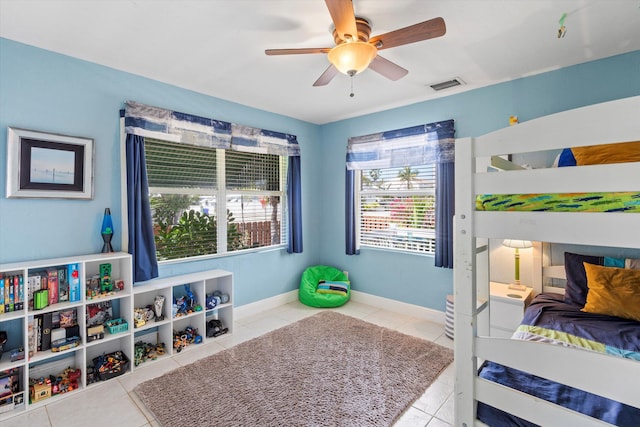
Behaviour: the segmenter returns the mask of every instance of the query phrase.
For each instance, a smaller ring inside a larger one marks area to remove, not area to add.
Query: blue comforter
[[[588,349],[594,351],[640,360],[640,322],[614,317],[582,312],[579,307],[564,303],[562,296],[551,294],[539,294],[527,309],[522,323],[512,338],[519,339],[541,341]],[[479,373],[480,377],[505,385],[618,426],[636,427],[640,425],[640,409],[636,408],[511,368],[491,362],[485,362]],[[497,427],[526,426],[536,425],[479,402],[477,412],[478,419],[491,426]]]

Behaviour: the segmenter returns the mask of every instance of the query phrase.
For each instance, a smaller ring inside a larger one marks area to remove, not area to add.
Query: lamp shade
[[[521,240],[505,239],[502,244],[507,247],[519,249],[531,248],[532,247],[532,243],[531,241]]]
[[[366,69],[371,62],[377,55],[377,51],[376,47],[368,43],[360,41],[353,41],[340,44],[331,49],[328,54],[328,60],[341,72],[348,75],[354,75]]]

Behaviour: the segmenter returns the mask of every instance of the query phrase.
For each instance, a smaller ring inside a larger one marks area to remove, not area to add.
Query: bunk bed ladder
[[[454,347],[456,356],[454,363],[456,376],[454,388],[455,415],[455,426],[464,427],[470,427],[474,425],[476,411],[474,398],[475,380],[478,364],[475,354],[475,339],[478,330],[477,315],[478,307],[476,293],[477,279],[475,275],[477,258],[476,253],[476,243],[472,213],[475,203],[475,194],[473,188],[473,171],[475,171],[475,161],[471,148],[472,138],[456,139],[456,165],[455,178],[456,182],[463,182],[472,184],[458,187],[455,200],[456,214],[454,225],[454,257],[456,264],[454,271],[454,296],[455,300],[454,311]]]

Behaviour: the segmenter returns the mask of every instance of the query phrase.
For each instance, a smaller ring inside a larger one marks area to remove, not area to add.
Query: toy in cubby
[[[21,346],[17,348],[10,351],[10,361],[13,362],[20,360],[23,360],[25,357],[25,352],[24,347]]]
[[[165,344],[163,343],[154,344],[141,341],[137,341],[134,346],[134,365],[137,366],[149,360],[156,360],[158,356],[161,356],[165,354]]]
[[[19,405],[23,405],[24,399],[24,393],[21,386],[22,367],[17,367],[6,370],[0,370],[0,414],[11,411]]]
[[[50,376],[52,387],[52,395],[55,395],[73,391],[79,387],[79,381],[81,374],[81,370],[68,367],[60,375],[56,376]]]
[[[153,311],[150,306],[140,308],[134,308],[134,327],[137,328],[144,326],[148,322],[154,319],[155,315]]]
[[[216,290],[211,293],[206,295],[206,309],[212,309],[216,307],[221,304],[225,304],[229,302],[230,298],[229,295],[219,290]]]
[[[91,277],[88,277],[86,281],[86,297],[88,300],[113,295],[117,292],[124,290],[124,280],[120,279],[113,280],[111,276],[112,268],[111,264],[106,263],[99,266],[100,273]]]
[[[129,360],[123,351],[118,350],[118,351],[97,357],[92,360],[93,364],[91,368],[91,379],[88,374],[87,382],[104,381],[121,375],[128,371],[129,365]]]
[[[20,378],[22,375],[22,367],[15,367],[5,370],[0,370],[0,398],[4,397],[6,394],[15,393],[19,391],[21,382]]]
[[[228,333],[228,328],[224,326],[221,320],[217,319],[212,319],[207,321],[206,326],[206,335],[208,338],[217,337],[224,334]]]
[[[81,370],[69,367],[58,375],[51,375],[47,378],[41,377],[37,379],[29,378],[30,400],[33,403],[43,400],[55,395],[70,392],[79,388],[79,381],[81,374]]]
[[[126,320],[122,318],[118,318],[114,319],[111,319],[105,322],[104,326],[106,327],[110,334],[115,334],[124,332],[128,330],[128,324]]]
[[[29,381],[30,397],[30,402],[34,403],[51,397],[51,382],[49,378],[42,377],[38,379],[31,379],[31,377]]]
[[[91,365],[87,366],[87,377],[86,379],[87,385],[93,384],[94,383],[100,381],[100,377],[99,379],[96,369],[92,366]]]
[[[184,287],[185,295],[178,297],[174,297],[173,307],[172,314],[174,318],[184,316],[190,314],[194,312],[202,311],[202,306],[198,304],[194,294],[191,290],[189,284],[185,284]]]
[[[86,323],[87,329],[86,338],[86,342],[90,342],[104,338],[105,334],[105,322],[110,321],[113,317],[113,309],[111,300],[107,300],[86,305]]]
[[[155,316],[156,321],[160,321],[164,320],[163,310],[165,299],[166,298],[162,295],[157,295],[154,299],[153,309]]]
[[[111,276],[112,266],[108,262],[104,264],[100,264],[99,268],[100,270],[100,291],[104,293],[105,292],[109,292],[113,291],[113,284],[111,280]]]
[[[162,294],[155,296],[153,305],[148,305],[145,307],[138,308],[134,308],[134,327],[137,328],[141,327],[155,318],[155,321],[160,321],[164,320],[163,309],[165,298]]]
[[[178,353],[182,351],[182,349],[189,345],[194,343],[198,344],[202,343],[202,336],[198,334],[197,329],[190,326],[183,331],[174,332],[173,343],[173,347]]]

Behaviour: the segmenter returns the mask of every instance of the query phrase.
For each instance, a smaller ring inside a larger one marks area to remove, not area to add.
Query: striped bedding
[[[527,309],[522,323],[513,335],[513,339],[529,340],[546,342],[619,356],[640,361],[640,322],[604,315],[582,312],[578,306],[565,303],[562,296],[551,294],[539,294]],[[480,372],[479,376],[561,405],[618,426],[637,426],[640,419],[640,408],[636,408],[520,371],[491,362],[485,362]],[[535,426],[533,424],[479,402],[477,413],[477,418],[491,426]]]
[[[559,212],[617,212],[640,213],[640,192],[595,192],[593,193],[562,193],[540,194],[490,194],[478,195],[476,199],[476,210],[483,211],[536,211]]]

